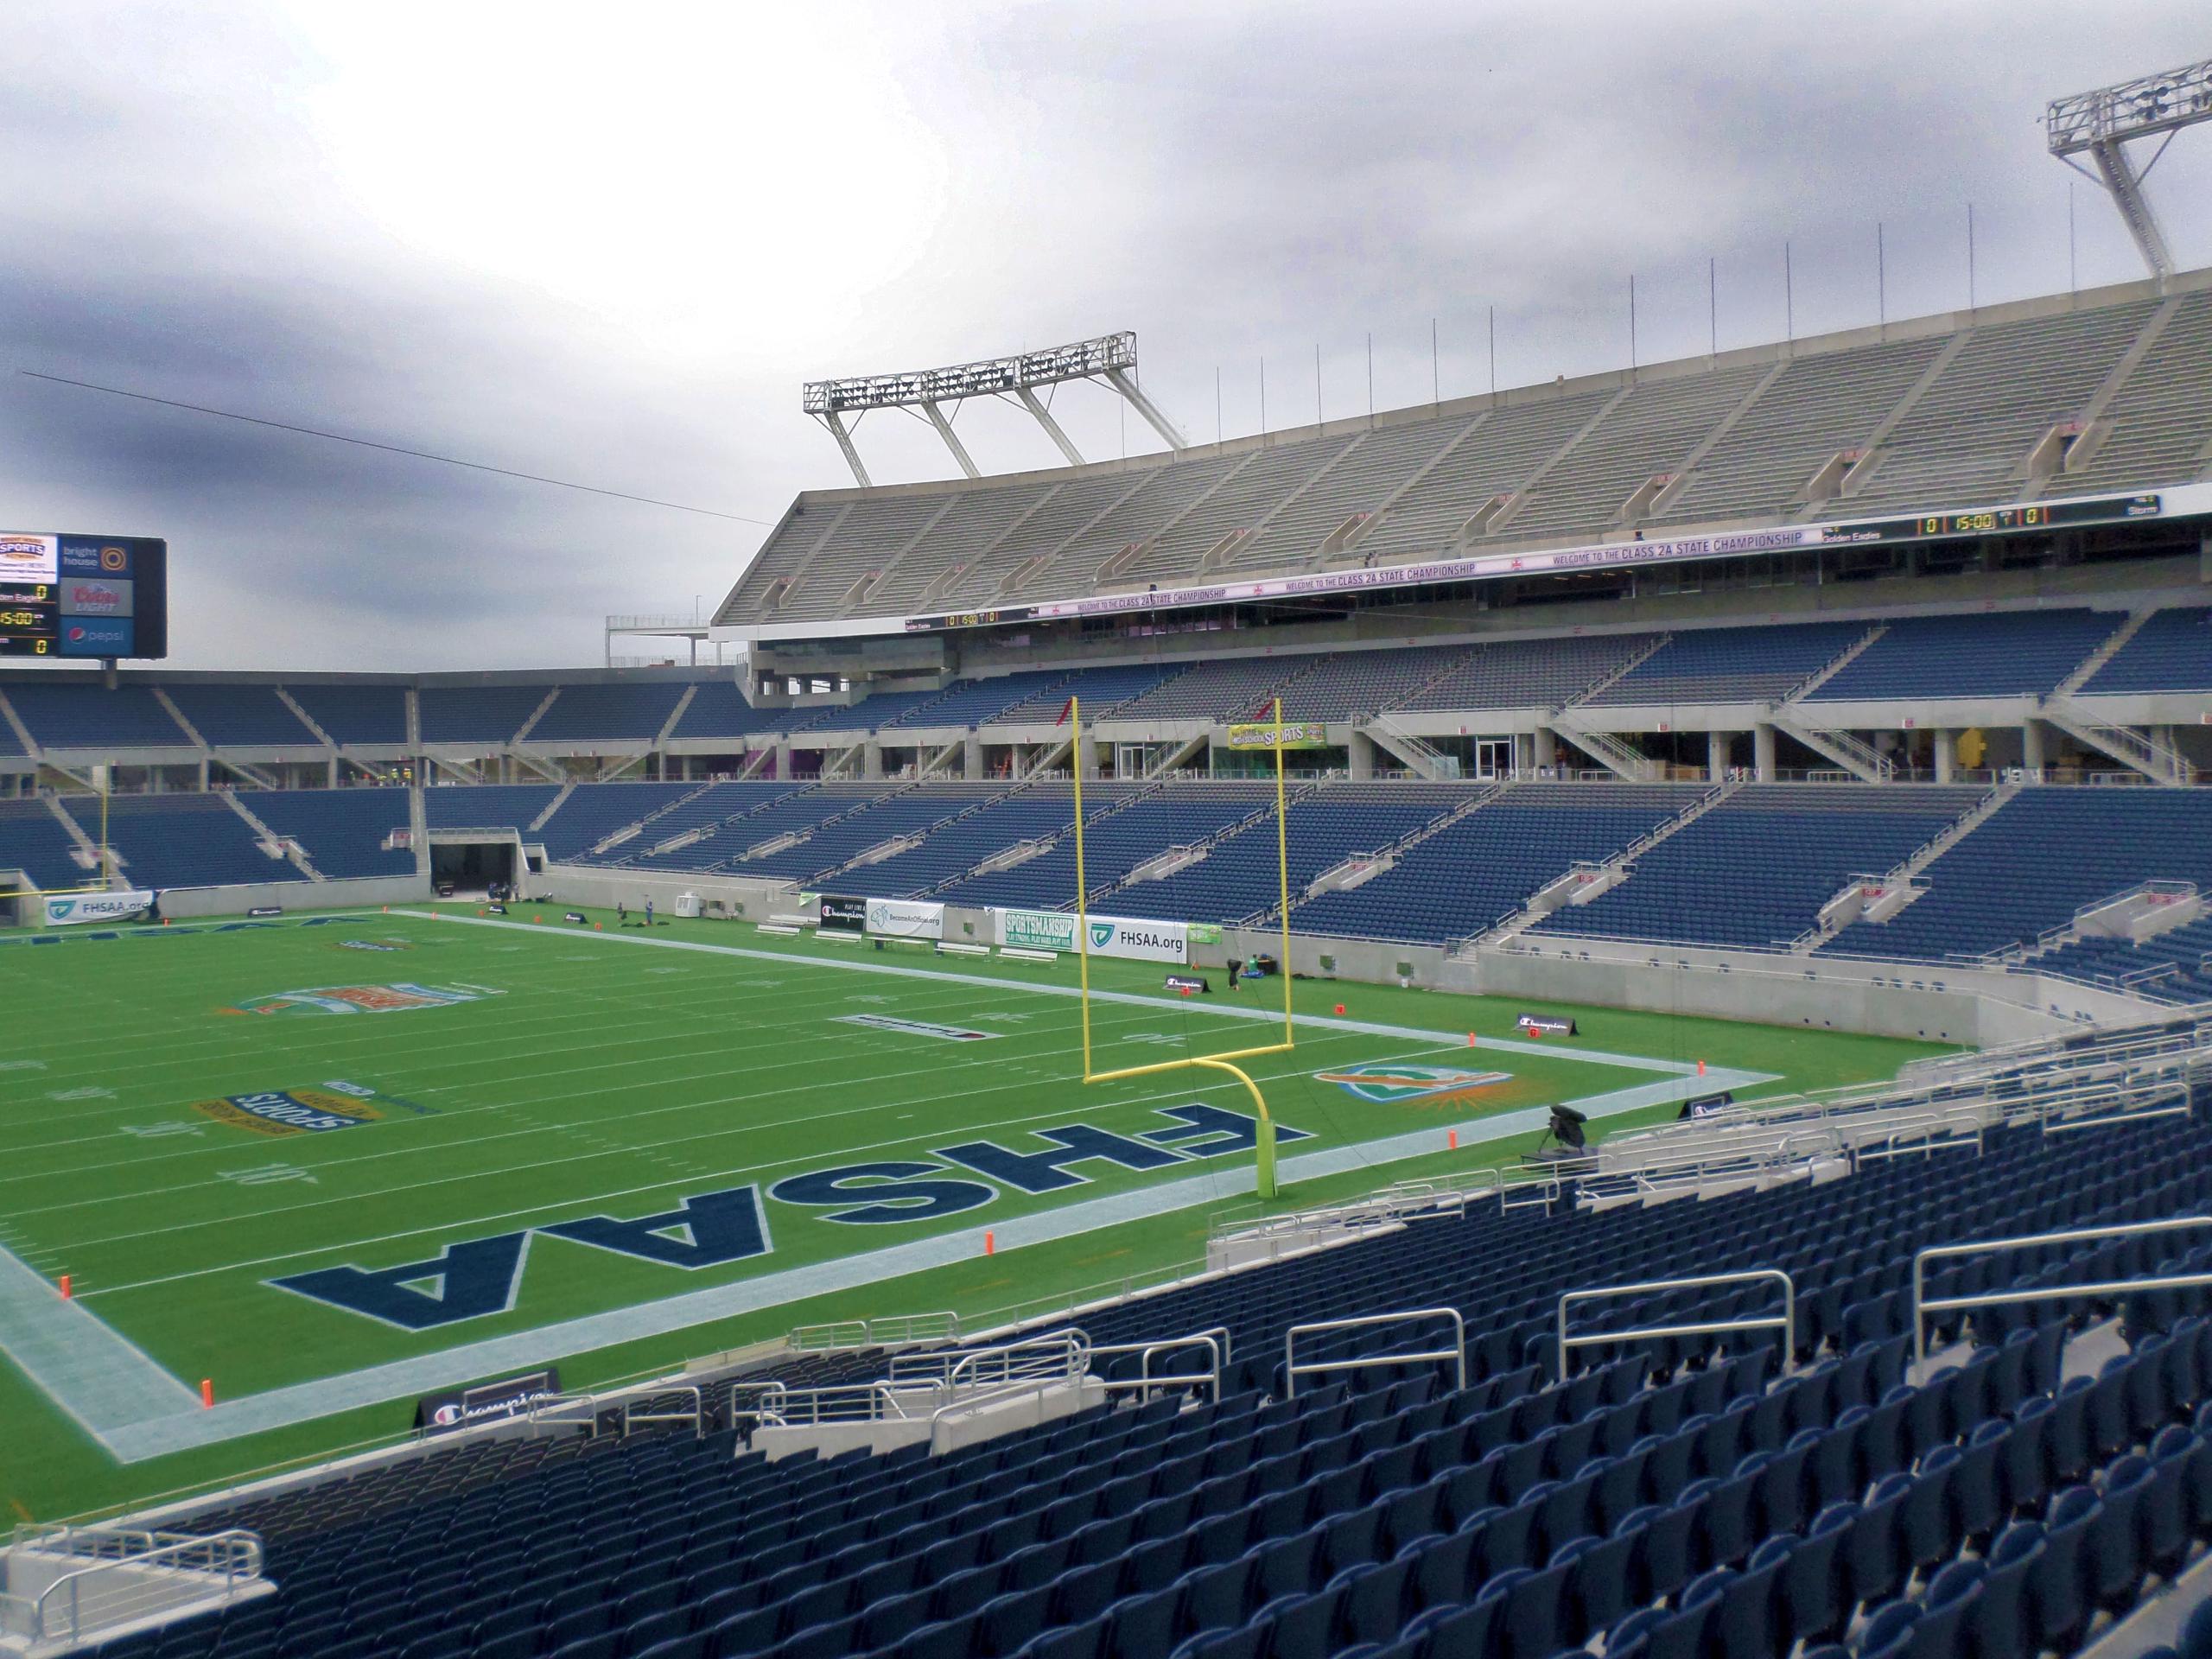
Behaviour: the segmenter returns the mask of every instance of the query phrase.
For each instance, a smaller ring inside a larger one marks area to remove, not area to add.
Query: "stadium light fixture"
[[[2152,277],[2163,280],[2173,273],[2172,257],[2143,185],[2179,130],[2212,119],[2212,58],[2177,68],[2052,101],[2046,111],[2049,151],[2107,191],[2112,197]],[[2148,162],[2138,167],[2125,148],[2131,140],[2161,137]],[[2095,171],[2075,158],[2086,154]]]
[[[944,410],[976,397],[1011,399],[1033,416],[1071,465],[1083,465],[1084,457],[1036,393],[1036,388],[1082,380],[1102,380],[1124,398],[1178,454],[1189,447],[1185,436],[1138,384],[1136,334],[1127,330],[1039,350],[938,368],[811,381],[803,385],[802,411],[823,423],[836,439],[858,484],[867,487],[871,482],[852,436],[860,417],[874,409],[918,409],[938,434],[967,478],[982,476]]]

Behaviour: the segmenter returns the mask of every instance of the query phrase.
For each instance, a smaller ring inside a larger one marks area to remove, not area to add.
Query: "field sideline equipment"
[[[1256,1134],[1256,1192],[1263,1201],[1278,1196],[1274,1124],[1261,1089],[1236,1061],[1288,1052],[1295,1046],[1291,993],[1287,836],[1286,744],[1280,697],[1274,700],[1273,744],[1276,758],[1276,797],[1281,925],[1282,943],[1283,1038],[1280,1043],[1101,1071],[1094,1071],[1090,995],[1090,936],[1085,874],[1081,760],[1084,753],[1079,698],[1071,697],[1067,709],[1071,724],[1073,756],[1077,928],[1079,967],[1084,1081],[1086,1084],[1188,1069],[1208,1069],[1224,1072],[1243,1084],[1253,1102],[1258,1121]]]

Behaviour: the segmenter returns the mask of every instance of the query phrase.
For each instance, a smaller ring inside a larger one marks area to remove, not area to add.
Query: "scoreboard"
[[[155,658],[167,655],[166,542],[154,538],[0,531],[0,658]]]

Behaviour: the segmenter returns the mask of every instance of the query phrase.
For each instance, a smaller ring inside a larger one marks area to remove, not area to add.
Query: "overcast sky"
[[[1892,317],[1965,302],[1967,206],[1974,205],[1976,294],[1987,302],[2069,284],[2069,172],[2043,152],[2044,101],[2212,53],[2202,0],[1653,3],[278,3],[274,0],[10,0],[0,82],[0,503],[4,528],[166,535],[172,548],[173,664],[187,667],[458,669],[597,664],[605,613],[710,609],[798,489],[850,482],[832,442],[798,410],[804,378],[928,365],[1135,327],[1147,386],[1198,441],[1258,428],[1289,424],[1324,414],[1351,414],[1378,408],[1487,389],[1492,308],[1503,385],[1623,365],[1633,272],[1644,361],[1707,349],[1709,264],[1722,347],[1780,336],[1788,240],[1800,334],[1874,320],[1874,223],[1884,222]],[[757,524],[603,499],[54,385],[23,368],[742,516]],[[2183,132],[2151,182],[2183,264],[2212,264],[2212,129]],[[950,460],[918,421],[886,412],[858,435],[878,482],[947,475]],[[2108,202],[2081,184],[2071,263],[2084,287],[2141,274]],[[1057,455],[1024,416],[973,404],[959,429],[987,472],[1051,464]],[[1056,410],[1094,459],[1158,446],[1106,391],[1070,387]]]

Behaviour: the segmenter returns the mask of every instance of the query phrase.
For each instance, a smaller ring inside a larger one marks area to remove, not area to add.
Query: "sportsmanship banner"
[[[940,903],[923,903],[894,899],[870,899],[866,901],[866,931],[870,935],[933,939],[941,938],[944,906]]]
[[[1188,960],[1190,929],[1183,923],[1095,916],[1088,917],[1090,954],[1181,964]],[[995,912],[998,944],[1064,952],[1077,950],[1077,917],[1072,912],[1001,910]]]
[[[128,919],[146,912],[156,897],[149,889],[45,898],[45,925],[58,926]]]
[[[1228,747],[1233,750],[1266,749],[1302,750],[1324,748],[1328,746],[1325,723],[1319,721],[1283,722],[1279,728],[1274,722],[1232,723],[1228,728]]]

